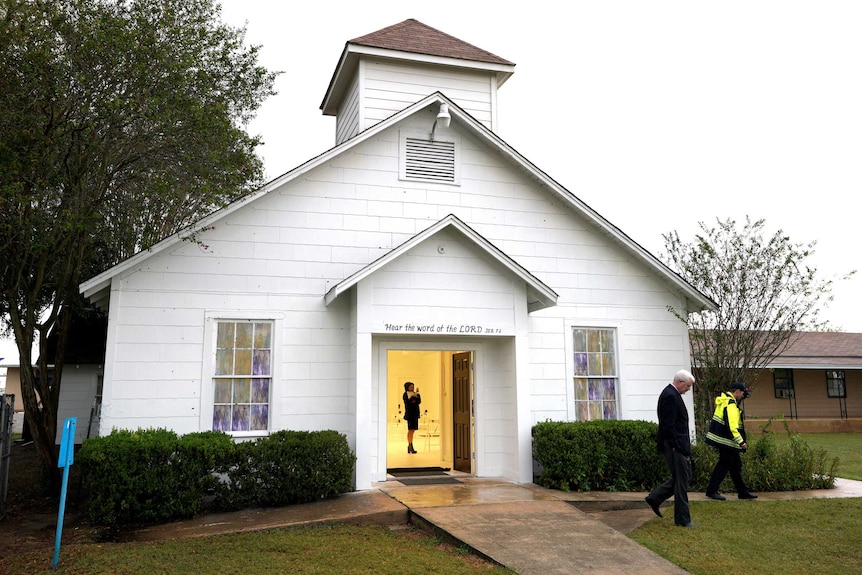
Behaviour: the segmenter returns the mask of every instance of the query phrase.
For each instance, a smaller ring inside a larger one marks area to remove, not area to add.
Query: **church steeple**
[[[493,131],[497,123],[496,114],[497,90],[514,72],[514,63],[439,31],[413,19],[408,20],[347,42],[320,107],[324,115],[336,116],[336,143],[340,143],[432,93],[440,91]]]

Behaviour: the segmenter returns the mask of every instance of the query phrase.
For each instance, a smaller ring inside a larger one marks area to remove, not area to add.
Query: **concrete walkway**
[[[426,485],[405,485],[395,479],[375,484],[374,489],[344,495],[333,500],[271,509],[254,509],[231,513],[207,515],[196,519],[151,527],[129,534],[129,540],[152,541],[325,523],[375,524],[393,526],[411,523],[441,535],[523,575],[583,573],[601,575],[637,573],[641,575],[685,575],[685,571],[631,540],[623,534],[656,517],[643,500],[645,493],[568,493],[545,489],[533,484],[516,484],[502,480],[450,474],[458,482]],[[848,497],[862,497],[862,482],[838,479],[834,490],[761,493],[760,500]],[[690,501],[705,500],[703,493],[690,493]]]
[[[569,496],[575,495],[544,489],[532,484],[516,484],[486,479],[464,478],[461,484],[403,487],[394,482],[383,483],[379,488],[408,507],[411,512],[411,522],[429,530],[443,534],[470,547],[476,552],[523,575],[587,573],[606,574],[672,575],[686,572],[573,505]],[[653,514],[640,497],[640,501],[633,499],[623,506],[615,501],[615,507],[637,507],[646,521]]]

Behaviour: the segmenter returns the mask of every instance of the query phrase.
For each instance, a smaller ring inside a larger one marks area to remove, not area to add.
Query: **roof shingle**
[[[404,21],[363,36],[349,40],[347,44],[353,44],[435,56],[497,64],[515,65],[509,61],[426,25],[414,19],[409,19]]]
[[[862,366],[862,333],[826,332],[800,332],[795,334],[790,345],[771,364],[802,364],[815,366],[840,364],[850,366]]]

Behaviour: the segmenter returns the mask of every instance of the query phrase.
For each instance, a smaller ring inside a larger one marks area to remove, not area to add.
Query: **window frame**
[[[589,400],[590,391],[589,380],[613,380],[614,386],[614,419],[622,419],[622,405],[621,390],[623,355],[620,344],[620,326],[612,323],[600,323],[567,321],[565,325],[566,359],[566,381],[567,413],[569,421],[581,421],[611,419],[605,416],[604,403],[611,403],[607,400]],[[577,399],[575,390],[576,386],[575,345],[575,333],[576,329],[592,331],[607,331],[612,333],[614,349],[614,365],[615,375],[602,374],[598,376],[586,375],[587,383],[587,399]],[[590,410],[591,401],[602,401],[602,408],[601,417],[594,417]],[[582,411],[579,406],[586,403],[588,419],[582,419]]]
[[[773,377],[774,397],[777,399],[791,399],[795,398],[795,386],[793,369],[789,368],[773,368]],[[785,384],[779,385],[778,381],[779,377],[778,372],[787,372],[787,376],[780,379],[788,380],[789,384]]]
[[[827,392],[827,397],[831,399],[844,399],[847,397],[846,382],[846,375],[844,370],[826,370],[825,372]],[[840,390],[833,391],[833,383],[840,382]]]
[[[279,336],[283,322],[283,314],[274,314],[262,315],[259,311],[217,311],[207,310],[205,324],[207,336],[204,347],[204,357],[201,381],[201,409],[199,426],[202,431],[212,431],[215,405],[215,380],[223,376],[216,376],[216,358],[218,327],[221,322],[271,323],[269,392],[266,429],[241,431],[224,431],[230,436],[236,438],[255,438],[269,435],[273,430],[278,428],[275,421],[276,415],[273,408],[278,387],[279,343]]]

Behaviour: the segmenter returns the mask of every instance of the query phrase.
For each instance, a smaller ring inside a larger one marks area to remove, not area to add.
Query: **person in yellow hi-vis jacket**
[[[743,479],[741,453],[747,450],[747,445],[743,414],[739,407],[739,402],[751,395],[749,390],[742,382],[735,382],[730,387],[730,391],[722,393],[715,401],[716,408],[706,438],[706,443],[717,448],[719,457],[712,474],[706,490],[706,497],[717,500],[727,500],[718,490],[721,483],[729,472],[737,492],[739,499],[756,499],[757,495],[750,492]]]

